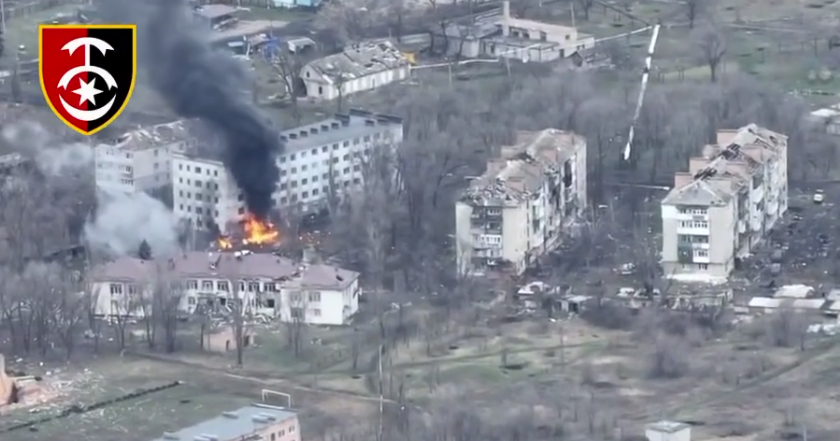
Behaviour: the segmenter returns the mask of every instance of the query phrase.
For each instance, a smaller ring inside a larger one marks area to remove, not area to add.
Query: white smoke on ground
[[[178,250],[178,237],[177,220],[163,203],[143,192],[127,193],[123,190],[96,185],[96,213],[88,219],[84,227],[84,234],[89,246],[99,253],[116,256],[137,254],[140,244],[144,239],[150,246],[155,256],[170,255]],[[39,169],[51,179],[58,183],[65,179],[94,179],[95,168],[95,144],[62,142],[42,126],[32,122],[20,122],[3,127],[0,135],[10,148],[27,157],[33,158]]]
[[[59,176],[71,173],[76,173],[87,168],[91,168],[93,163],[93,150],[90,145],[83,143],[69,143],[57,141],[52,134],[39,124],[32,122],[19,122],[2,128],[2,139],[15,150],[28,157],[32,157],[43,172],[52,176]]]
[[[95,217],[85,225],[85,235],[90,245],[99,251],[112,255],[133,255],[137,253],[143,240],[149,244],[155,257],[170,256],[178,251],[178,223],[171,211],[160,201],[143,192],[128,193],[115,189],[99,187],[97,198],[98,206]]]

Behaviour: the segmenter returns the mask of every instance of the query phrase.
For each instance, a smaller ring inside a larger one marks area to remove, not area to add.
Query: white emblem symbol
[[[85,64],[71,69],[62,76],[58,84],[59,88],[67,89],[72,78],[82,72],[94,73],[100,76],[105,82],[108,90],[118,88],[117,82],[109,72],[97,66],[90,65],[90,56],[91,46],[96,47],[104,56],[107,50],[115,50],[108,43],[99,39],[90,37],[80,37],[63,45],[62,50],[68,50],[71,56],[79,47],[84,47],[85,53]],[[69,114],[76,119],[88,122],[97,120],[105,116],[111,108],[116,100],[116,95],[102,108],[91,110],[82,110],[68,104],[63,97],[59,96],[62,105]],[[103,91],[95,89],[95,77],[88,83],[80,79],[80,87],[72,92],[80,96],[79,106],[88,101],[95,106],[95,96]]]

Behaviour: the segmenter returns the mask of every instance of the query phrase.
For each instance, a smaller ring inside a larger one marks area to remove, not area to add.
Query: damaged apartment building
[[[170,163],[173,155],[185,153],[197,149],[198,141],[194,135],[198,122],[187,120],[180,120],[171,123],[149,126],[126,132],[107,142],[98,145],[94,148],[95,180],[97,187],[131,193],[138,191],[153,193],[166,188],[173,183],[170,168]]]
[[[237,251],[233,252],[186,252],[164,263],[148,261],[128,256],[123,256],[94,268],[91,286],[96,302],[95,311],[98,316],[109,318],[120,316],[140,318],[151,312],[149,306],[156,290],[162,289],[162,283],[176,287],[169,294],[177,296],[178,311],[186,315],[193,314],[226,315],[237,300],[242,303],[244,313],[262,316],[286,322],[299,320],[304,323],[322,325],[344,325],[358,311],[361,292],[358,273],[338,267],[315,262],[310,263],[298,262],[271,254]]]
[[[787,136],[751,124],[736,130],[720,130],[717,134],[717,144],[704,147],[703,157],[691,158],[688,171],[675,174],[674,187],[661,203],[662,229],[662,266],[666,275],[691,275],[709,278],[726,278],[735,267],[736,260],[749,254],[763,239],[788,209]]]
[[[466,193],[456,204],[456,250],[459,269],[462,273],[481,274],[494,269],[505,270],[520,274],[538,257],[558,246],[569,228],[587,206],[586,181],[586,140],[579,135],[555,129],[546,129],[538,132],[518,132],[515,145],[502,147],[500,157],[488,161],[486,172],[472,182]]]

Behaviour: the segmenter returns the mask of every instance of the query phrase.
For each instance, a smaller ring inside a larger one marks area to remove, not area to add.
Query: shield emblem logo
[[[48,105],[65,124],[83,135],[92,135],[103,129],[116,119],[126,107],[133,91],[136,77],[136,25],[39,25],[39,66],[41,87]]]

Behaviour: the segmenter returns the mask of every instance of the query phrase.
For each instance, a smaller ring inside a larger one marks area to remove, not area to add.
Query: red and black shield
[[[85,135],[91,135],[101,130],[115,120],[125,108],[133,91],[136,77],[136,25],[41,25],[39,31],[39,63],[41,87],[47,102],[57,116],[68,126]]]

